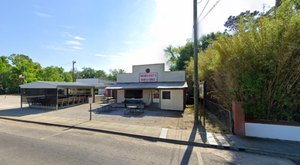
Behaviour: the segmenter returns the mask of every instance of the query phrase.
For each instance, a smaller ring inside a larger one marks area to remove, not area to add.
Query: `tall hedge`
[[[282,2],[281,6],[267,15],[256,18],[247,17],[248,22],[243,22],[243,18],[239,24],[238,29],[232,36],[222,36],[216,41],[211,46],[208,50],[199,54],[199,74],[200,78],[209,82],[210,86],[210,97],[217,100],[225,105],[230,106],[232,101],[242,101],[244,109],[248,118],[271,120],[300,121],[300,14],[298,5],[299,1],[289,1],[287,0]],[[192,63],[191,60],[187,68],[187,72],[191,73]]]

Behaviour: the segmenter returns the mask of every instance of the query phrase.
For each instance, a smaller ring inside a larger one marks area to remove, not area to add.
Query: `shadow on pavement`
[[[205,128],[201,125],[201,123],[197,124],[194,124],[193,129],[192,127],[192,131],[189,138],[189,142],[194,142],[196,137],[196,134],[199,132],[206,132]],[[189,163],[192,153],[193,149],[194,146],[192,145],[188,145],[188,146],[184,154],[180,164],[183,165],[185,165]],[[203,140],[204,137],[201,136],[202,140]],[[206,140],[206,137],[205,138]]]
[[[20,117],[28,115],[38,114],[45,113],[52,111],[54,110],[40,109],[27,108],[29,107],[26,108],[16,108],[0,110],[0,116],[13,117]]]
[[[135,114],[131,113],[132,114],[124,114],[125,108],[112,108],[112,110],[108,111],[102,111],[100,112],[96,109],[95,109],[92,111],[98,115],[110,115],[121,116],[131,118],[142,118],[146,116],[151,116],[164,117],[181,118],[183,117],[182,113],[184,112],[178,111],[171,111],[156,109],[150,108],[146,108],[145,107],[144,112],[140,112]]]

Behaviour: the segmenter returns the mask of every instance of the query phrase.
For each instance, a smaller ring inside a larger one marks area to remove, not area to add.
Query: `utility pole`
[[[77,61],[72,61],[72,66],[73,78],[73,82],[75,82],[75,74],[74,65],[76,62]]]
[[[198,28],[197,23],[198,25],[197,14],[197,0],[193,0],[193,21],[194,39],[194,122],[197,123],[198,123],[199,117],[199,93],[198,76],[198,40]]]

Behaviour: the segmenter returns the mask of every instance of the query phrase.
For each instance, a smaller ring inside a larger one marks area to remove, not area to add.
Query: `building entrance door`
[[[160,102],[159,95],[159,90],[152,90],[152,105],[155,107],[159,107]]]

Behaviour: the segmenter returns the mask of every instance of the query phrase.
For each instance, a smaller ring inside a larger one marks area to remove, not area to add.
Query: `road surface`
[[[40,125],[17,122],[9,121],[0,119],[0,164],[9,165],[23,164],[21,165],[50,164],[74,165],[91,164],[115,164],[119,165],[132,164],[161,164],[165,165],[186,164],[249,164],[284,164],[288,165],[293,163],[289,160],[264,156],[252,154],[237,152],[219,150],[173,144],[151,141],[147,141],[139,139],[100,133],[94,132]]]

